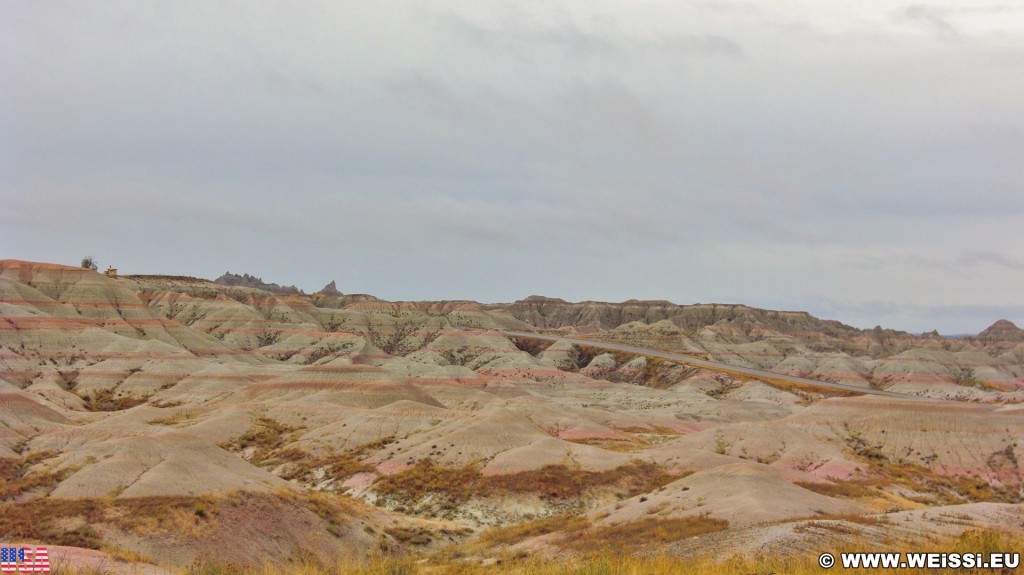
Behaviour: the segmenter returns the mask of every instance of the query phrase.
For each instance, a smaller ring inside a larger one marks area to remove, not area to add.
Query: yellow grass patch
[[[485,563],[473,557],[452,557],[442,562],[426,561],[416,556],[402,556],[380,553],[367,559],[325,565],[314,561],[302,560],[288,564],[244,567],[212,564],[197,565],[187,570],[186,575],[511,575],[688,575],[759,574],[820,575],[826,572],[818,564],[816,552],[804,557],[771,556],[737,557],[720,561],[661,555],[651,557],[631,555],[606,550],[601,552],[551,558],[533,556],[507,557]],[[932,551],[979,553],[1005,552],[1024,548],[1024,537],[993,531],[970,532],[939,546],[934,543],[887,548],[886,551],[900,550],[905,551],[925,549]],[[899,572],[914,575],[955,575],[966,571],[949,569],[906,569]],[[54,570],[55,575],[90,575],[95,572],[67,566]],[[830,574],[848,575],[866,573],[864,569],[850,570],[838,565],[826,571]],[[859,546],[842,549],[846,552],[877,552],[883,550]],[[828,549],[838,555],[839,549]]]

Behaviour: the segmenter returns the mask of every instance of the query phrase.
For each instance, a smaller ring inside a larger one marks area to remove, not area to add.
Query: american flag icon
[[[47,574],[51,573],[47,547],[41,547],[30,548],[24,547],[2,547],[0,551],[0,571],[4,574]]]

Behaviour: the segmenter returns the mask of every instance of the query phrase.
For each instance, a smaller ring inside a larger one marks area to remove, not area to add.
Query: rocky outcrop
[[[322,295],[333,296],[337,296],[344,295],[337,288],[336,283],[333,279],[332,281],[319,291],[317,293]]]
[[[260,278],[247,274],[247,273],[240,275],[227,272],[215,280],[217,284],[234,287],[246,287],[253,288],[280,294],[299,294],[305,293],[294,285],[284,286],[274,283],[266,283]]]

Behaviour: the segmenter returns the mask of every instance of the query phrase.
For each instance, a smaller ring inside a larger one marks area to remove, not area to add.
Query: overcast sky
[[[0,0],[0,257],[75,264],[87,253],[128,273],[185,274],[213,278],[228,270],[314,291],[336,278],[339,290],[395,299],[468,299],[501,303],[537,293],[572,300],[666,299],[679,303],[735,302],[779,309],[799,309],[859,326],[975,333],[1002,316],[1024,325],[1024,3],[1014,0],[902,3],[885,0],[678,0],[282,2]]]

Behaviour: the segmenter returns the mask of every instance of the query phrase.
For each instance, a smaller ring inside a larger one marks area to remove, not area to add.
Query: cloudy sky
[[[390,299],[470,299],[500,303],[539,293],[571,300],[667,299],[678,303],[735,302],[780,309],[800,309],[860,326],[975,333],[1002,316],[1024,325],[1024,4],[1018,1],[663,0],[220,2],[201,1],[139,2],[0,0],[0,257],[76,264],[87,253],[128,273],[185,274],[213,278],[230,269],[315,291],[334,278],[343,292],[364,292]]]

